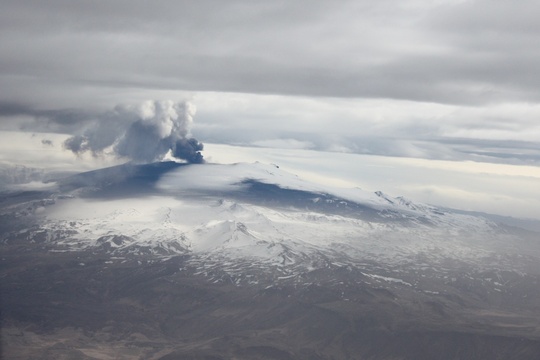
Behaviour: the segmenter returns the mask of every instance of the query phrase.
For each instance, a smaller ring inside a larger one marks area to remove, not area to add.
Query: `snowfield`
[[[47,206],[39,207],[40,227],[28,236],[46,236],[48,242],[63,251],[89,249],[100,249],[116,255],[129,254],[151,254],[164,258],[179,254],[191,254],[194,262],[204,258],[204,268],[218,268],[223,271],[241,273],[241,266],[226,267],[227,263],[246,262],[260,269],[277,269],[287,276],[331,265],[358,267],[370,262],[386,264],[388,269],[403,266],[420,269],[454,263],[479,268],[493,268],[523,272],[540,254],[538,243],[486,218],[443,211],[431,205],[417,204],[401,197],[391,197],[379,191],[373,193],[357,189],[326,188],[305,181],[272,165],[253,164],[216,165],[212,164],[182,166],[167,172],[155,183],[155,193],[114,199],[104,196],[80,197],[81,189],[72,190],[73,196],[59,196]],[[257,194],[249,195],[255,185],[264,187]],[[372,279],[386,279],[381,275],[373,274]]]

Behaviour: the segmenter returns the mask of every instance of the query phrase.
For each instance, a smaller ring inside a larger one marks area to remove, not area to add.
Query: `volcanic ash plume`
[[[190,130],[195,112],[195,108],[190,102],[156,101],[147,101],[136,106],[117,106],[114,111],[101,115],[79,135],[72,136],[65,141],[64,146],[75,153],[80,154],[87,151],[98,154],[111,149],[116,155],[128,158],[135,162],[143,163],[161,160],[168,154],[191,163],[200,163],[204,162],[202,154],[203,144],[191,136]]]

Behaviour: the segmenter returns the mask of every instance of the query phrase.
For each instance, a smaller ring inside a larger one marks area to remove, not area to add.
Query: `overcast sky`
[[[192,134],[204,142],[276,148],[291,148],[456,161],[468,160],[505,164],[540,166],[540,2],[531,0],[385,0],[299,1],[215,0],[178,1],[0,0],[0,129],[78,134],[92,121],[109,118],[103,114],[119,104],[132,104],[149,99],[189,100],[197,108]]]

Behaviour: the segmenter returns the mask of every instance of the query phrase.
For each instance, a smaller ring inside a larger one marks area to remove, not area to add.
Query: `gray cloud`
[[[30,84],[46,83],[60,91],[82,86],[159,88],[201,91],[230,91],[323,96],[388,98],[461,104],[477,104],[503,100],[536,101],[540,99],[539,56],[535,43],[540,31],[533,14],[540,10],[536,2],[526,0],[517,5],[511,2],[463,1],[420,2],[416,1],[316,1],[302,2],[219,1],[175,2],[118,1],[98,4],[87,1],[76,2],[53,0],[46,3],[38,1],[4,1],[0,40],[4,54],[0,62],[0,81],[13,87],[16,93],[23,94]]]
[[[35,111],[30,107],[26,105],[19,103],[14,102],[0,101],[0,116],[4,116],[27,115],[35,115]]]

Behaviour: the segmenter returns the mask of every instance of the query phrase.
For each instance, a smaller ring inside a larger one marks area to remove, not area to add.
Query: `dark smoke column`
[[[201,153],[204,147],[204,145],[194,138],[190,138],[177,141],[173,150],[172,155],[177,158],[186,160],[191,163],[204,163],[203,155]]]
[[[118,156],[124,157],[138,163],[147,163],[161,160],[168,154],[191,163],[203,163],[203,144],[191,136],[191,129],[195,107],[189,102],[157,101],[147,101],[135,106],[117,106],[113,111],[97,117],[94,122],[80,133],[65,140],[64,147],[78,154],[89,151],[96,155],[102,153],[111,152]]]

